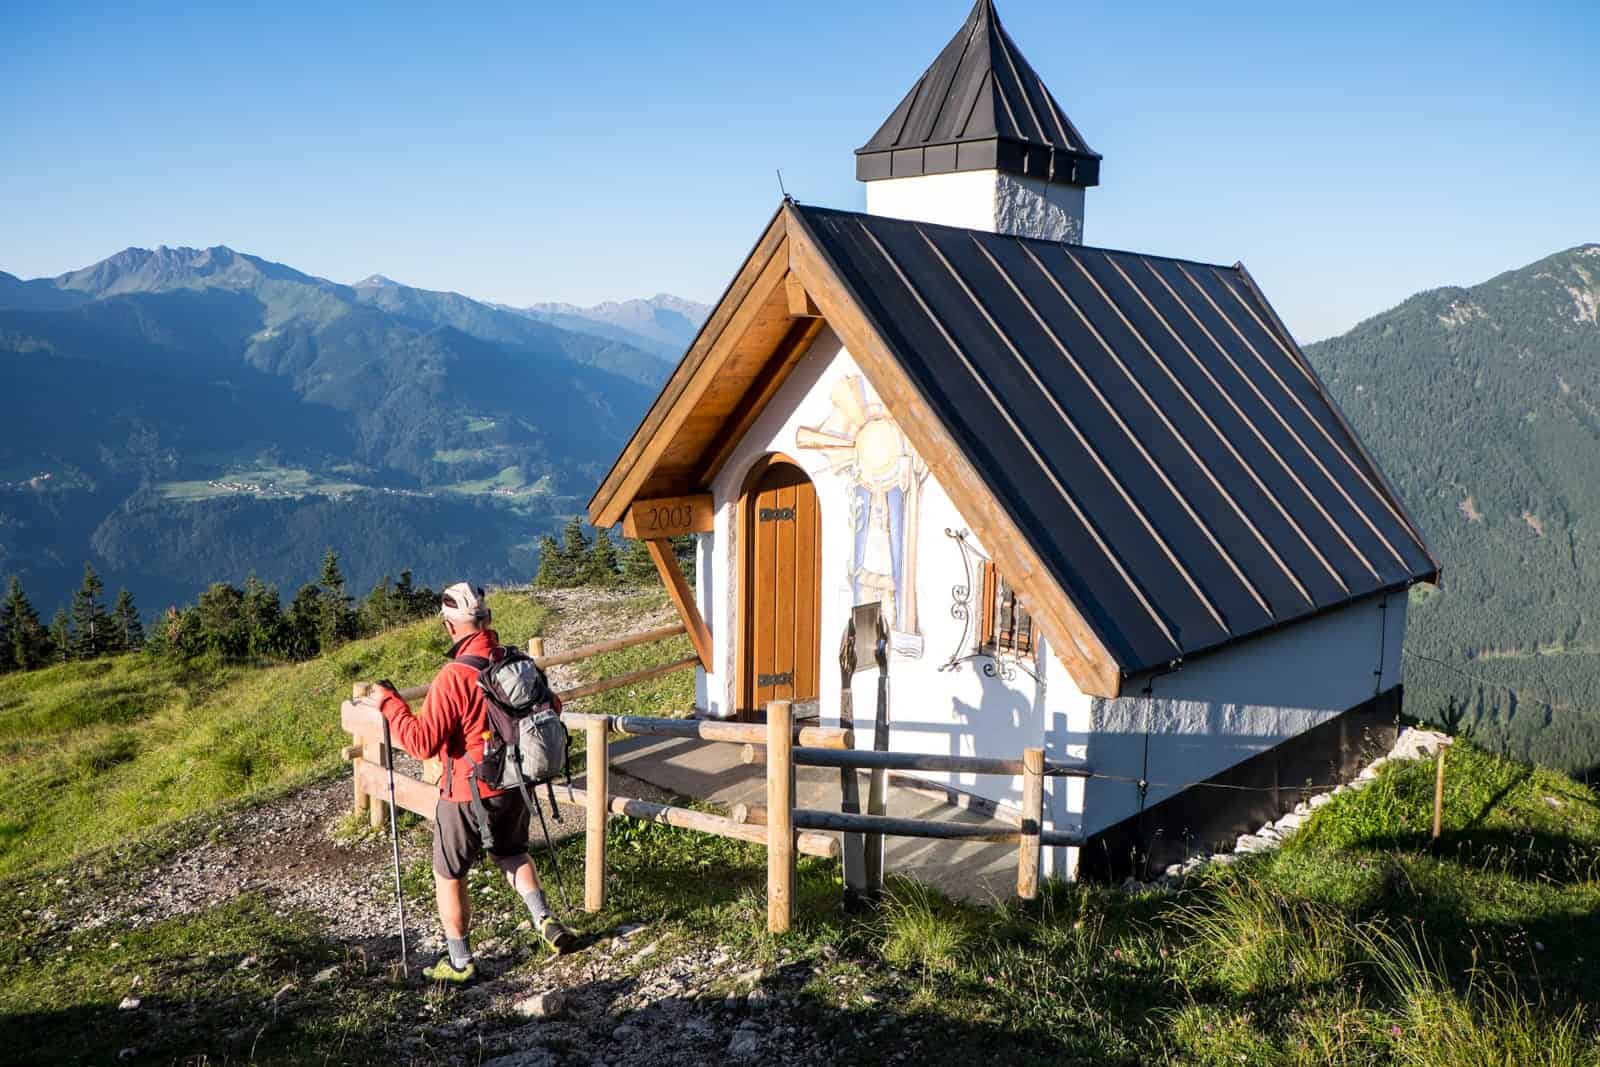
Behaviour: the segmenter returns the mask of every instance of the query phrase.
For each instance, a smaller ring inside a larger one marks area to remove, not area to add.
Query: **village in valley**
[[[717,245],[715,300],[484,301],[370,274],[350,287],[227,247],[130,249],[89,269],[27,280],[0,272],[0,347],[49,365],[12,382],[28,398],[102,376],[111,391],[54,420],[30,400],[0,481],[0,768],[0,1007],[2,1063],[389,1063],[535,1067],[728,1063],[1599,1065],[1600,712],[1586,508],[1599,505],[1600,341],[1590,244],[1472,288],[1435,289],[1304,345],[1307,277],[1330,274],[1226,211],[1136,251],[1099,245],[1098,204],[1130,234],[1128,198],[1176,195],[1117,156],[1188,175],[1197,142],[1151,152],[1137,71],[1074,61],[1150,21],[1086,12],[1083,38],[1063,43],[1059,13],[975,3],[829,15],[871,44],[898,97],[853,92],[832,160],[856,199],[820,204],[782,184]],[[592,138],[658,62],[629,39],[586,59],[610,86],[572,116],[538,113],[552,138]],[[666,102],[719,74],[707,18],[736,36],[770,20],[736,7],[687,14],[707,51],[655,88]],[[587,153],[598,196],[616,168],[649,172],[644,151]],[[750,146],[706,129],[693,149],[735,174]],[[596,29],[573,11],[539,14],[568,38]],[[78,32],[40,14],[31,49]],[[629,214],[629,242],[682,241]],[[1232,118],[1223,122],[1270,143],[1273,122]],[[1284,73],[1262,65],[1203,91]],[[1525,12],[1543,35],[1566,13]],[[490,121],[452,116],[451,139]]]

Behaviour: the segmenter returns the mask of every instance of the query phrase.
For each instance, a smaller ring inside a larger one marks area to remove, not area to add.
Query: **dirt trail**
[[[539,1067],[556,1064],[702,1064],[727,1058],[751,1062],[810,1062],[828,1047],[827,1038],[784,1016],[812,971],[764,973],[722,946],[667,946],[650,924],[632,923],[565,958],[553,959],[535,946],[532,932],[474,941],[484,980],[457,999],[448,1019],[394,1032],[386,1056],[390,1061],[483,1064],[492,1067]],[[87,904],[74,926],[92,929],[116,921],[139,926],[205,910],[247,892],[258,895],[275,907],[316,914],[327,938],[375,962],[397,956],[387,834],[349,830],[351,784],[342,775],[219,819],[205,841],[141,871],[109,898]],[[623,608],[624,596],[555,594],[546,637],[551,651],[575,646],[670,621],[670,607],[642,619]],[[413,905],[406,916],[414,966],[431,961],[444,949],[433,910]],[[402,860],[407,866],[427,860],[431,841],[426,824],[418,821],[402,833]],[[479,930],[493,922],[507,930],[523,918],[474,892]],[[583,831],[583,810],[564,804],[549,827],[558,840]],[[613,772],[614,790],[651,799],[665,799],[654,787]],[[536,1016],[530,999],[555,990],[561,1007],[550,1017]],[[581,894],[582,869],[566,871],[568,891]],[[577,682],[571,667],[552,671],[557,686]],[[549,881],[548,862],[535,844],[535,857]],[[704,994],[712,988],[729,991],[708,999]]]

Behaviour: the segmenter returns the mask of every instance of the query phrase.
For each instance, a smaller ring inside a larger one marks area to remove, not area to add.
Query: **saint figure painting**
[[[854,545],[849,577],[854,604],[880,602],[896,653],[913,657],[921,656],[923,641],[918,624],[916,596],[917,549],[921,489],[928,470],[863,377],[854,374],[839,381],[830,392],[832,409],[820,425],[797,429],[796,447],[820,451],[828,460],[833,473],[849,482],[849,513]]]

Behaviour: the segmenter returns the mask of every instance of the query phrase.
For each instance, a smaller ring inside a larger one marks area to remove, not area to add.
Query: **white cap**
[[[480,587],[475,587],[466,582],[459,582],[447,588],[442,595],[440,613],[442,617],[457,623],[480,623],[490,618],[490,611],[484,599],[484,590]]]

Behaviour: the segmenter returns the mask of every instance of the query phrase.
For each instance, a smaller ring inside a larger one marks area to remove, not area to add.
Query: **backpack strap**
[[[469,760],[470,768],[468,775],[471,792],[469,803],[477,824],[483,849],[488,853],[493,847],[493,841],[488,814],[483,802],[478,774],[479,765]]]

